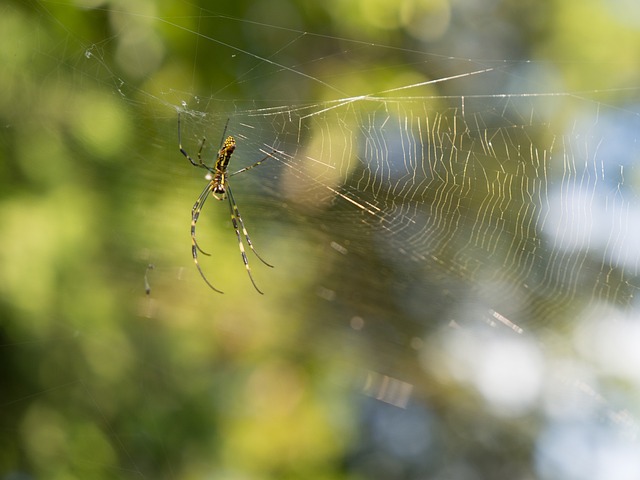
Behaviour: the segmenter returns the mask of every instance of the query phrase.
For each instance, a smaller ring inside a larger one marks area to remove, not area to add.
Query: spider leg
[[[203,251],[198,245],[196,239],[196,226],[200,212],[205,202],[213,188],[213,182],[210,182],[200,195],[193,207],[192,212],[191,232],[192,246],[192,256],[195,264],[201,276],[210,288],[219,293],[223,293],[223,292],[214,287],[208,280],[204,274],[198,262],[198,250],[206,255],[210,255]]]
[[[263,294],[263,293],[258,287],[253,278],[243,243],[238,224],[242,225],[243,233],[248,237],[240,216],[232,194],[227,183],[226,191],[230,210],[231,220],[237,237],[238,243],[242,258],[244,264],[250,279],[254,287],[258,293]]]
[[[205,251],[200,247],[195,238],[196,233],[195,230],[196,223],[199,217],[202,208],[207,198],[212,191],[213,186],[210,182],[201,193],[198,198],[192,209],[192,218],[191,231],[192,241],[195,245],[198,250],[205,255],[210,256],[210,254]]]
[[[241,169],[233,173],[228,175],[228,177],[230,177],[247,171],[251,169],[260,165],[266,160],[273,157],[273,155],[272,154],[268,154],[260,160],[249,166]]]
[[[249,235],[246,229],[238,208],[232,193],[227,183],[227,193],[230,199],[230,204],[232,207],[232,220],[234,217],[234,212],[245,238],[248,245],[259,260],[267,266],[273,268],[273,266],[267,262],[259,255],[257,251],[254,247],[252,243]],[[237,227],[235,231],[238,231]],[[235,222],[233,222],[235,227]]]
[[[204,168],[214,174],[213,170],[202,162],[201,153],[203,149],[206,140],[204,137],[201,143],[200,148],[197,155],[198,160],[197,164],[183,148],[181,141],[181,127],[180,112],[178,112],[178,131],[179,149],[182,154],[189,160],[192,165],[197,167]]]

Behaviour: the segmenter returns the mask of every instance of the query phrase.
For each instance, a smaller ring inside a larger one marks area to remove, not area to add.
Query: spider
[[[198,262],[198,252],[209,256],[210,254],[201,249],[196,240],[196,227],[199,216],[206,200],[210,194],[219,201],[228,200],[232,224],[236,234],[242,259],[252,284],[258,293],[263,294],[256,284],[253,278],[239,228],[241,228],[247,244],[259,260],[269,267],[273,267],[260,256],[254,247],[243,221],[228,180],[232,176],[245,172],[259,165],[272,155],[266,156],[255,163],[230,174],[227,171],[230,159],[236,147],[236,140],[231,136],[225,138],[226,126],[223,132],[221,146],[218,152],[215,164],[212,168],[203,163],[201,153],[205,144],[206,138],[202,140],[197,156],[198,162],[194,161],[190,155],[182,148],[180,113],[178,113],[178,130],[179,150],[190,162],[193,166],[206,169],[209,173],[207,177],[209,182],[197,199],[192,209],[191,233],[192,245],[192,254],[194,262],[201,276],[210,288],[219,293],[224,293],[212,285],[205,276]]]

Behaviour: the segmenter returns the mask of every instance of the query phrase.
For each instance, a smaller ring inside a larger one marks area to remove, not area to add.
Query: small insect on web
[[[150,284],[148,280],[148,273],[155,268],[153,264],[148,264],[144,277],[145,293],[148,295],[152,294],[151,293],[151,288]]]
[[[181,139],[181,127],[180,112],[178,112],[178,130],[179,150],[190,162],[193,166],[205,169],[211,174],[209,182],[197,199],[192,209],[191,233],[192,245],[192,254],[194,262],[200,274],[209,287],[219,293],[224,293],[212,285],[205,276],[198,262],[198,252],[208,256],[211,255],[201,249],[196,240],[196,226],[201,211],[207,198],[211,195],[221,201],[227,198],[230,211],[231,221],[237,237],[239,248],[245,268],[254,287],[258,293],[263,294],[254,281],[240,232],[240,227],[247,244],[259,260],[269,267],[273,267],[262,258],[255,249],[245,226],[236,202],[229,184],[229,177],[245,172],[259,165],[272,155],[268,155],[253,164],[230,174],[227,171],[231,156],[236,148],[236,141],[231,135],[225,138],[226,126],[223,132],[221,146],[218,152],[216,162],[212,168],[203,163],[201,155],[206,139],[203,137],[197,156],[197,162],[183,149]]]

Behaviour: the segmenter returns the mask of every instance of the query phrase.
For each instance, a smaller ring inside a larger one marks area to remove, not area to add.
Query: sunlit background
[[[562,0],[539,2],[417,0],[277,1],[162,2],[8,1],[0,5],[0,340],[0,479],[40,478],[263,479],[510,479],[633,480],[640,478],[640,326],[636,296],[640,288],[639,109],[640,7],[631,1]],[[198,221],[199,263],[217,293],[203,281],[192,260],[191,208],[207,183],[204,170],[192,167],[178,149],[177,112],[182,116],[182,146],[195,159],[205,136],[202,158],[211,166],[223,135],[237,138],[229,172],[264,161],[229,181],[253,246],[274,268],[263,265],[244,242],[258,294],[247,275],[226,201],[207,200]]]

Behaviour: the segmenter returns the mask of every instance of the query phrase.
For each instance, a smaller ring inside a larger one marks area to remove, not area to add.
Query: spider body
[[[204,164],[201,155],[206,139],[202,140],[197,156],[198,162],[194,161],[181,145],[181,131],[180,114],[178,114],[178,126],[179,150],[190,162],[193,166],[206,169],[208,173],[209,182],[199,196],[192,208],[191,235],[192,243],[192,256],[199,273],[210,288],[219,293],[224,293],[212,285],[206,277],[198,262],[198,252],[207,255],[211,255],[202,250],[196,241],[196,226],[203,206],[210,194],[219,201],[227,199],[229,205],[231,220],[237,239],[242,259],[251,282],[258,293],[263,294],[254,281],[240,232],[241,228],[246,243],[261,262],[270,267],[273,267],[259,256],[252,243],[236,203],[228,181],[229,177],[245,172],[259,165],[271,155],[268,155],[252,165],[230,174],[227,171],[231,157],[236,147],[236,141],[232,136],[228,136],[223,142],[218,152],[216,161],[213,168]]]
[[[212,191],[214,195],[219,194],[224,196],[218,199],[223,199],[226,194],[225,185],[227,181],[227,169],[232,155],[235,150],[236,146],[235,140],[232,136],[228,136],[224,142],[218,153],[218,157],[214,166],[214,174],[212,180],[211,180],[214,185]]]

